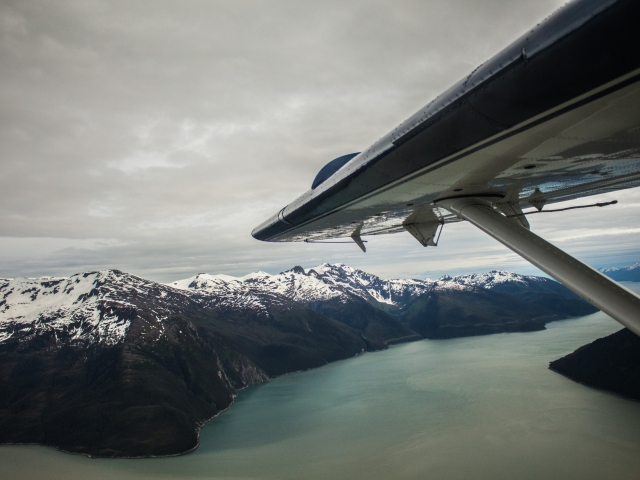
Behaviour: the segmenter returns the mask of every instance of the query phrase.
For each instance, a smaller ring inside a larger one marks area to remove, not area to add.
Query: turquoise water
[[[33,446],[0,446],[0,478],[95,479],[145,478],[218,479],[318,479],[323,478],[402,479],[536,479],[597,478],[636,479],[640,477],[640,404],[579,385],[546,369],[549,362],[594,339],[619,330],[618,324],[599,312],[583,318],[553,323],[543,332],[504,334],[460,339],[417,342],[331,364],[316,370],[287,375],[267,384],[242,391],[233,406],[202,429],[200,449],[182,457],[136,460],[99,460],[63,454],[49,448]]]

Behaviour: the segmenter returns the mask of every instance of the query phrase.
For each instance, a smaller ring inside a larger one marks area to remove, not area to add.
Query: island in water
[[[549,364],[550,369],[582,384],[607,391],[633,400],[640,401],[640,336],[625,328],[613,334],[581,347],[572,353]]]
[[[550,363],[549,368],[575,381],[591,387],[607,391],[626,398],[640,401],[640,337],[625,328],[613,334],[581,347],[569,355]],[[640,282],[640,262],[625,268],[601,268],[601,272],[618,281]]]

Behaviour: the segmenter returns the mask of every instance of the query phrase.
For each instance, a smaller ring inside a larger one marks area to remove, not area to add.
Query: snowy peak
[[[315,275],[326,283],[367,300],[373,300],[377,302],[392,305],[403,303],[409,298],[419,295],[433,288],[433,283],[429,280],[394,279],[388,280],[352,267],[342,264],[333,265],[325,263],[319,266],[307,270],[307,275]]]
[[[193,277],[173,282],[169,284],[172,287],[182,290],[201,290],[206,291],[215,290],[221,288],[226,288],[230,285],[236,284],[240,285],[241,283],[237,278],[227,275],[212,275],[204,273],[200,273]]]
[[[289,300],[281,296],[257,291],[249,284],[253,279],[244,280],[226,276],[202,274],[177,282],[169,286],[150,281],[116,270],[106,270],[76,274],[67,278],[21,278],[0,280],[0,343],[12,338],[27,339],[43,335],[51,338],[54,346],[63,341],[85,346],[96,344],[112,345],[123,342],[133,323],[137,322],[136,332],[143,330],[146,339],[158,339],[164,335],[164,322],[169,316],[177,314],[194,304],[210,309],[220,309],[249,310],[258,315],[270,317],[269,308],[275,305],[288,307]],[[251,278],[264,278],[260,273]]]
[[[602,268],[598,270],[615,280],[620,281],[631,281],[636,282],[640,281],[640,262],[638,262],[626,268],[613,267],[611,268]]]
[[[298,273],[302,268],[298,267],[297,272],[289,271],[274,275],[263,272],[253,273],[239,278],[222,275],[212,275],[202,274],[186,279],[170,283],[171,287],[187,290],[195,290],[218,296],[231,294],[240,295],[277,294],[294,301],[303,302],[327,300],[341,295],[341,292],[331,288],[315,275],[308,275],[304,272]]]
[[[136,332],[143,330],[145,338],[157,340],[165,334],[164,322],[170,316],[181,312],[190,305],[196,304],[211,309],[248,309],[259,315],[269,317],[269,306],[286,304],[288,300],[278,296],[266,296],[254,291],[240,280],[229,280],[230,277],[203,274],[178,282],[173,286],[164,285],[116,270],[106,270],[76,274],[67,278],[0,279],[0,343],[12,338],[27,339],[43,335],[52,338],[53,346],[63,341],[85,346],[96,344],[112,345],[123,342],[134,322],[138,325]]]
[[[299,283],[303,283],[302,277],[309,279],[316,279],[321,288],[328,288],[334,292],[356,295],[368,301],[372,301],[402,308],[419,296],[432,290],[445,291],[454,291],[478,289],[485,289],[526,288],[538,283],[550,281],[540,277],[526,276],[506,271],[495,271],[479,274],[462,275],[454,277],[444,276],[438,280],[398,279],[386,279],[343,264],[332,264],[324,263],[318,266],[306,269],[297,266],[279,275],[269,277],[271,282],[278,282],[285,276],[296,276]],[[296,301],[305,300],[310,301],[313,288],[310,284],[306,293],[296,292]],[[286,295],[293,299],[293,294],[282,291]]]
[[[212,275],[204,274],[171,283],[173,287],[187,290],[204,292],[214,295],[223,295],[233,292],[237,294],[270,293],[284,296],[291,300],[308,305],[336,298],[346,302],[352,294],[372,303],[379,303],[402,308],[418,296],[433,290],[447,290],[456,291],[480,288],[491,289],[509,284],[517,284],[524,287],[537,277],[528,277],[505,271],[498,271],[453,277],[445,276],[436,281],[411,279],[383,279],[376,275],[342,264],[332,264],[324,263],[315,267],[307,268],[296,266],[289,270],[273,275],[262,272],[250,274],[243,277],[232,277],[224,275]]]
[[[269,305],[285,305],[286,300],[273,289],[263,288],[256,288],[256,281],[259,286],[262,280],[271,276],[263,272],[257,272],[239,278],[221,274],[212,275],[208,274],[199,274],[193,277],[172,282],[168,286],[182,291],[186,294],[197,294],[193,299],[202,305],[212,308],[243,309],[253,310],[260,314],[269,317]]]
[[[150,287],[157,288],[155,283],[115,270],[105,270],[78,274],[65,278],[17,278],[0,282],[0,342],[7,340],[15,335],[26,335],[33,336],[45,333],[52,333],[57,341],[59,334],[75,342],[112,344],[121,341],[127,333],[135,305],[129,301],[129,297],[147,293]]]
[[[605,273],[605,274],[614,272],[621,271],[622,269],[618,267],[611,267],[607,268],[602,268],[598,269],[600,272]]]
[[[267,273],[262,271],[257,271],[259,272],[254,272],[246,275],[240,278],[240,280],[248,280],[265,278],[266,277],[270,277],[271,275]]]
[[[197,290],[221,296],[227,292],[262,293],[270,293],[284,296],[291,300],[308,305],[314,302],[338,299],[346,301],[351,294],[370,301],[392,305],[404,304],[407,300],[423,293],[434,287],[436,283],[429,280],[386,280],[358,269],[342,264],[330,264],[324,263],[319,266],[307,269],[298,266],[275,275],[260,272],[237,278],[228,276],[200,274],[194,277],[170,283],[172,287],[188,290]]]
[[[388,280],[346,265],[325,263],[315,267],[306,269],[299,266],[275,275],[258,272],[239,277],[201,273],[195,276],[163,285],[115,270],[96,271],[77,274],[67,278],[32,278],[0,279],[0,343],[10,339],[48,335],[56,344],[59,339],[88,344],[115,344],[124,340],[133,322],[144,322],[148,337],[160,338],[164,331],[163,322],[170,316],[180,312],[193,303],[209,309],[241,310],[270,318],[270,307],[291,308],[291,301],[313,308],[319,302],[334,300],[345,303],[358,297],[376,306],[383,304],[398,312],[407,307],[420,296],[431,291],[454,291],[480,289],[496,289],[500,291],[531,288],[535,284],[552,281],[501,271],[451,277],[445,276],[438,280],[394,279]]]
[[[500,271],[495,271],[479,274],[462,275],[451,278],[452,277],[447,277],[446,281],[461,285],[470,286],[487,289],[491,289],[506,283],[517,284],[524,286],[533,281],[539,281],[540,277],[525,276],[502,270]],[[444,276],[441,281],[445,279]]]
[[[606,274],[608,273],[617,272],[629,272],[640,269],[640,262],[638,262],[626,268],[616,267],[600,268],[599,271]]]

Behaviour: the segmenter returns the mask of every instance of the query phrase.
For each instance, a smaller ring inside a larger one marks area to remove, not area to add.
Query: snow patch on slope
[[[398,279],[385,279],[345,265],[325,263],[308,269],[299,267],[274,275],[263,272],[256,272],[240,277],[204,274],[163,285],[115,270],[82,273],[66,278],[32,278],[0,279],[0,343],[15,337],[25,338],[46,334],[56,346],[59,339],[74,342],[111,345],[124,341],[133,320],[143,322],[146,338],[153,335],[157,339],[164,334],[163,321],[173,314],[180,313],[191,301],[210,309],[234,309],[270,317],[270,307],[291,308],[290,300],[306,305],[329,300],[349,301],[355,296],[370,302],[401,308],[411,304],[413,299],[434,290],[442,291],[488,289],[507,283],[527,284],[548,279],[524,276],[504,271],[498,271],[453,277],[445,276],[438,280]]]
[[[229,282],[220,276],[202,275],[180,282],[179,288],[174,288],[115,270],[107,270],[77,274],[66,278],[0,279],[0,343],[17,336],[22,340],[45,334],[56,345],[62,340],[74,343],[114,345],[125,340],[133,320],[138,321],[145,337],[157,340],[164,335],[164,321],[170,316],[181,312],[193,302],[208,308],[250,309],[259,314],[269,316],[268,305],[282,304],[286,301],[280,297],[275,298],[257,294],[247,287],[237,288],[238,282]],[[216,285],[215,294],[211,294],[211,285]]]
[[[291,300],[304,304],[335,299],[347,301],[352,294],[366,300],[391,305],[397,305],[437,287],[438,283],[431,280],[399,279],[386,280],[363,271],[341,264],[332,265],[325,263],[316,267],[305,269],[297,267],[279,274],[271,275],[264,272],[253,273],[240,278],[217,275],[200,274],[188,279],[171,282],[171,287],[203,291],[218,295],[228,292],[252,292],[271,293],[285,296]]]
[[[343,264],[323,264],[310,268],[295,267],[279,274],[271,275],[264,272],[253,273],[239,278],[226,276],[201,274],[189,279],[173,282],[171,285],[177,288],[204,290],[212,294],[219,294],[229,291],[275,293],[304,304],[338,298],[346,302],[351,294],[369,301],[399,307],[405,305],[414,298],[433,290],[444,291],[460,291],[478,289],[491,289],[507,283],[527,285],[533,281],[547,281],[544,278],[525,276],[506,271],[495,271],[479,274],[463,275],[454,277],[444,276],[438,280],[398,279],[386,279]]]
[[[545,281],[546,279],[539,277],[525,276],[502,270],[500,271],[495,271],[479,274],[462,275],[451,278],[450,282],[461,285],[477,287],[487,289],[491,289],[501,284],[508,283],[513,283],[527,285],[533,281]]]
[[[100,291],[108,281],[117,281],[114,271],[104,271],[78,274],[68,278],[20,278],[0,281],[0,342],[6,341],[19,331],[30,330],[30,334],[35,335],[49,331],[55,334],[62,331],[73,340],[85,339],[93,343],[113,344],[122,340],[128,331],[130,320],[119,316],[115,313],[114,307],[132,307],[130,303],[111,296],[112,292],[107,286],[105,291]]]

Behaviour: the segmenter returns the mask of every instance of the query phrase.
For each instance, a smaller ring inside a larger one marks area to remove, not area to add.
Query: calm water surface
[[[449,340],[415,342],[325,366],[320,369],[288,375],[267,384],[242,391],[232,408],[208,424],[202,431],[200,449],[182,457],[136,460],[97,460],[60,453],[50,448],[31,446],[0,446],[0,478],[93,479],[179,478],[184,479],[323,479],[327,478],[380,479],[493,479],[640,478],[640,404],[579,385],[546,369],[549,362],[590,341],[618,330],[620,325],[599,312],[583,318],[553,323],[543,332],[506,334]]]

